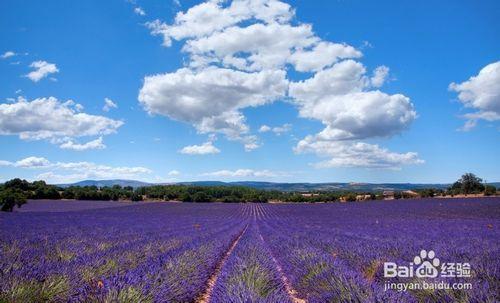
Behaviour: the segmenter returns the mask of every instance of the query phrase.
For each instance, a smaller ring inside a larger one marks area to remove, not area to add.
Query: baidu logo
[[[406,278],[411,278],[415,277],[420,278],[452,277],[471,277],[471,267],[469,263],[442,263],[433,250],[421,250],[419,255],[415,256],[412,263],[411,261],[408,265],[399,265],[393,262],[384,262],[384,277],[389,278],[397,277]]]
[[[424,278],[428,277],[433,278],[437,277],[439,273],[438,269],[440,264],[440,260],[435,257],[435,252],[431,250],[428,252],[425,250],[421,250],[420,255],[415,257],[413,263],[418,266],[415,271],[415,275],[420,278]]]

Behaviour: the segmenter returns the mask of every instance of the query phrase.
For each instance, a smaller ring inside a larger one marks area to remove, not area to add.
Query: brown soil
[[[195,302],[200,303],[207,303],[209,302],[215,285],[222,269],[225,263],[234,250],[239,241],[247,229],[248,225],[245,226],[245,227],[235,240],[231,243],[230,247],[223,256],[218,262],[216,266],[214,271],[207,281],[205,290],[199,297]]]

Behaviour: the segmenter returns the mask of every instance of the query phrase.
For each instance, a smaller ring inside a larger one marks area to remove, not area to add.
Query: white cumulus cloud
[[[168,172],[168,175],[171,176],[179,176],[181,173],[179,171],[175,170],[172,170]]]
[[[71,100],[65,102],[61,102],[54,97],[44,98],[40,98],[30,101],[28,101],[20,97],[17,102],[8,104],[0,104],[0,135],[17,135],[23,140],[40,140],[45,139],[57,144],[62,144],[67,148],[72,145],[75,149],[84,147],[88,148],[93,147],[102,147],[102,140],[98,139],[78,147],[71,139],[79,137],[100,136],[111,134],[116,132],[119,127],[123,125],[122,121],[115,120],[102,116],[86,114],[79,111],[83,108]]]
[[[179,152],[183,154],[194,155],[200,155],[215,154],[220,153],[220,150],[216,147],[214,146],[212,141],[208,141],[200,145],[196,145],[186,146],[182,148]]]
[[[364,91],[368,84],[368,80],[366,76],[366,68],[360,63],[353,60],[346,60],[336,64],[328,69],[315,73],[312,77],[302,81],[290,83],[289,93],[297,102],[305,104],[312,103],[326,96],[333,95],[343,95],[348,93]]]
[[[177,40],[207,36],[215,32],[221,31],[244,20],[255,19],[270,23],[273,22],[285,22],[291,19],[294,13],[290,5],[279,1],[271,0],[260,0],[254,1],[250,0],[233,0],[230,5],[226,6],[220,1],[207,1],[189,8],[186,12],[179,12],[175,17],[174,23],[170,25],[157,20],[148,24],[153,34],[162,35],[164,39],[164,46],[171,46],[172,39]]]
[[[41,168],[46,167],[50,165],[50,162],[46,159],[42,157],[38,157],[32,156],[17,161],[14,163],[12,163],[12,166],[23,168]]]
[[[263,133],[271,131],[273,129],[269,126],[267,125],[263,125],[259,128],[259,132]]]
[[[416,112],[409,98],[401,94],[390,95],[378,90],[369,90],[373,87],[378,87],[382,85],[388,73],[388,67],[378,67],[371,78],[366,75],[366,68],[360,63],[353,60],[345,60],[335,64],[331,67],[318,72],[308,79],[290,84],[289,95],[293,98],[299,109],[300,116],[321,121],[326,126],[322,131],[314,135],[309,135],[297,144],[295,151],[299,153],[312,153],[331,159],[316,164],[316,167],[324,168],[345,166],[350,167],[385,168],[399,168],[403,165],[423,163],[415,152],[403,153],[395,153],[381,147],[354,140],[368,139],[376,137],[391,137],[407,129],[417,116]]]
[[[172,25],[156,20],[147,24],[153,34],[163,36],[165,46],[170,46],[173,40],[179,41],[185,40],[183,51],[189,55],[188,68],[183,68],[171,73],[147,76],[139,95],[139,100],[148,112],[162,114],[172,119],[191,123],[200,133],[223,133],[228,139],[243,142],[246,151],[260,147],[258,138],[251,134],[241,110],[250,107],[260,106],[286,97],[288,86],[285,65],[290,64],[300,70],[318,70],[344,58],[360,57],[361,53],[350,46],[342,43],[323,42],[313,33],[311,24],[292,25],[291,21],[295,13],[291,6],[283,2],[274,0],[236,0],[229,3],[209,1],[193,6],[185,12],[178,12]]]
[[[230,139],[248,142],[249,138],[245,137],[249,129],[240,110],[247,107],[254,107],[268,103],[285,95],[287,87],[284,71],[264,71],[252,73],[214,67],[210,67],[197,71],[185,68],[180,69],[175,72],[146,77],[142,88],[139,94],[139,100],[149,113],[167,116],[172,119],[189,123],[195,126],[200,133],[222,133]]]
[[[475,127],[478,120],[495,121],[500,120],[500,61],[497,61],[482,68],[478,75],[472,77],[468,80],[461,83],[452,83],[448,86],[450,90],[458,93],[458,98],[463,104],[466,107],[477,111],[463,115],[468,120],[467,121],[462,129],[466,131]]]
[[[407,129],[417,115],[409,98],[402,94],[388,94],[378,90],[386,81],[389,74],[389,68],[382,65],[369,74],[364,65],[356,60],[363,56],[361,51],[345,43],[323,40],[314,33],[312,25],[294,21],[295,11],[289,4],[276,0],[235,0],[230,2],[222,1],[206,1],[177,14],[171,24],[156,20],[147,24],[153,34],[163,36],[163,46],[170,47],[174,41],[183,42],[182,50],[187,56],[185,67],[173,72],[145,77],[143,86],[139,94],[139,100],[149,113],[164,115],[172,119],[189,123],[201,133],[223,133],[228,139],[243,142],[247,151],[260,147],[259,138],[252,134],[243,112],[245,108],[261,106],[279,100],[291,100],[297,107],[301,117],[321,121],[325,127],[320,133],[308,136],[313,140],[331,145],[342,144],[367,144],[354,141],[378,137],[391,137]],[[389,163],[377,154],[396,155],[385,148],[364,148],[382,163]],[[314,74],[303,81],[291,82],[288,77],[291,70]],[[262,126],[260,132],[272,131],[277,134],[289,131],[289,126],[276,127]],[[309,148],[303,152],[315,152]],[[366,162],[368,167],[376,167]],[[347,153],[348,149],[338,150]],[[381,163],[380,167],[389,166]]]
[[[84,144],[76,143],[71,140],[69,140],[61,144],[59,147],[63,149],[66,149],[78,151],[83,151],[93,149],[103,149],[107,146],[103,143],[103,139],[104,138],[100,137],[96,139],[85,143]]]
[[[307,47],[313,44],[317,40],[312,31],[311,26],[305,24],[297,26],[273,23],[271,24],[262,24],[258,23],[244,27],[235,26],[228,28],[222,32],[214,33],[210,36],[187,41],[184,50],[195,56],[195,64],[200,66],[200,62],[206,62],[208,58],[212,62],[219,62],[228,67],[252,71],[266,69],[273,69],[280,68],[287,62],[287,58],[291,56],[293,48]],[[198,61],[200,57],[206,59],[203,61]],[[249,54],[242,56],[241,53]]]
[[[60,72],[59,71],[59,70],[56,65],[56,64],[45,62],[47,61],[35,61],[29,66],[34,69],[34,70],[27,74],[26,77],[27,77],[34,82],[37,82],[51,74]]]
[[[255,177],[259,178],[264,177],[275,177],[280,175],[276,173],[269,170],[264,170],[242,169],[238,169],[236,170],[221,170],[212,172],[204,173],[203,172],[202,176],[216,177],[225,178],[234,178],[251,177]]]
[[[420,164],[424,163],[415,152],[399,153],[392,152],[375,144],[370,144],[362,142],[326,141],[319,140],[312,136],[308,136],[300,141],[295,148],[295,152],[300,153],[314,153],[321,157],[329,158],[327,160],[316,163],[315,167],[321,168],[344,167],[357,167],[370,168],[393,169],[400,169],[403,165]]]
[[[366,70],[362,64],[351,60],[347,60],[336,64],[332,67],[317,73],[313,77],[306,80],[290,84],[290,94],[296,101],[299,107],[299,112],[302,117],[316,119],[320,121],[327,127],[317,135],[324,140],[345,140],[364,139],[374,137],[388,137],[399,133],[408,127],[417,115],[409,98],[401,94],[389,95],[377,90],[367,90],[371,83],[365,75]]]

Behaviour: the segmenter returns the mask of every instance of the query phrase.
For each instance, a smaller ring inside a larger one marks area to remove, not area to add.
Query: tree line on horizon
[[[242,186],[209,186],[187,185],[157,185],[135,188],[128,186],[123,187],[119,185],[101,187],[93,186],[78,186],[62,187],[48,184],[44,181],[29,182],[21,179],[15,178],[0,185],[0,211],[12,211],[15,206],[20,207],[30,199],[65,199],[88,200],[118,200],[141,201],[145,199],[152,200],[192,202],[224,202],[228,203],[249,202],[264,203],[272,201],[289,202],[319,202],[354,201],[358,200],[358,196],[369,197],[368,200],[384,199],[384,195],[380,192],[319,191],[314,191],[306,193],[300,192],[286,192],[274,190],[265,190]],[[450,187],[446,190],[430,188],[413,190],[421,197],[431,197],[443,195],[479,194],[490,195],[495,195],[497,190],[495,186],[484,184],[482,179],[471,173],[466,173]],[[395,199],[406,198],[411,198],[406,191],[392,193]]]

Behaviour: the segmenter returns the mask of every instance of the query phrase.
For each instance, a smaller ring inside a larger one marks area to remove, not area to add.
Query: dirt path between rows
[[[277,260],[271,252],[269,250],[269,253],[274,264],[285,287],[285,289],[290,297],[294,303],[307,303],[307,301],[298,297],[298,293],[293,287],[284,273],[282,268]],[[265,241],[263,237],[259,234],[261,240],[265,243]]]
[[[198,303],[209,303],[214,288],[221,271],[224,265],[234,250],[240,240],[248,228],[248,223],[242,231],[238,236],[231,244],[229,248],[223,256],[218,262],[216,266],[214,271],[207,281],[205,290],[199,297],[195,302]]]
[[[259,228],[258,227],[258,232],[259,236],[265,247],[267,247],[268,252],[273,262],[285,288],[289,296],[294,303],[307,303],[307,301],[298,297],[298,292],[295,290],[286,276],[281,266],[277,260],[268,246],[261,233]],[[261,207],[263,206],[258,206],[261,212],[263,217],[266,216],[266,211]]]

